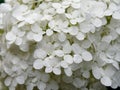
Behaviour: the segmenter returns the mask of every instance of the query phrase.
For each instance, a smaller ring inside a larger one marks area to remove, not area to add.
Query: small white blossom
[[[8,88],[9,90],[22,89],[31,90],[35,89],[44,90],[78,90],[76,89],[85,90],[106,90],[105,86],[116,88],[120,86],[120,65],[119,67],[120,61],[120,0],[5,0],[5,3],[0,4],[0,81],[0,90]]]

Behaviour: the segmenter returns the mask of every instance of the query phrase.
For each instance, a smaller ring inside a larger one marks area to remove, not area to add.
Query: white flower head
[[[85,90],[105,90],[104,86],[109,86],[113,88],[116,88],[120,86],[120,74],[119,70],[120,58],[120,0],[5,0],[5,3],[0,4],[0,81],[0,90],[6,89],[6,86],[9,90],[22,89],[24,87],[28,90],[32,90],[36,88],[40,90],[78,90],[76,89]]]

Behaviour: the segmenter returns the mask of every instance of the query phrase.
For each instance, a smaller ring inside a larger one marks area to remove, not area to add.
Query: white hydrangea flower
[[[4,89],[6,86],[9,90],[13,90],[25,87],[28,90],[32,90],[35,88],[42,90],[78,90],[76,89],[85,90],[106,90],[104,86],[109,86],[113,88],[116,88],[120,86],[120,71],[119,73],[120,65],[120,29],[120,4],[119,0],[5,0],[5,3],[0,4],[0,75],[0,85],[1,83],[0,90]]]

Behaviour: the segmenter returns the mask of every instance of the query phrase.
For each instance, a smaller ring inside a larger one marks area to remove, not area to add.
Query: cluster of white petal
[[[0,90],[15,90],[20,87],[24,90],[31,90],[35,89],[40,90],[106,90],[105,86],[109,86],[113,88],[116,88],[120,86],[120,24],[120,0],[5,0],[5,3],[0,4]]]

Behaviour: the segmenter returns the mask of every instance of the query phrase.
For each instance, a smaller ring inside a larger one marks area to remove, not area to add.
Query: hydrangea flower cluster
[[[33,90],[106,90],[105,86],[109,86],[113,88],[116,88],[120,86],[120,70],[119,66],[120,62],[120,0],[5,0],[5,3],[0,4],[0,90]]]

